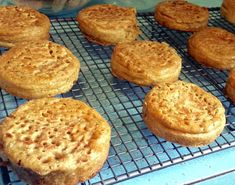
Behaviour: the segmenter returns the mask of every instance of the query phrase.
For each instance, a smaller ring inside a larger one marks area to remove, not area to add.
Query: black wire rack
[[[97,45],[86,40],[82,34],[74,18],[58,19],[51,20],[52,25],[51,34],[51,40],[67,47],[78,57],[81,62],[81,71],[78,82],[73,86],[72,90],[59,96],[64,97],[70,97],[84,101],[93,107],[105,117],[112,126],[112,135],[110,151],[108,158],[101,171],[93,178],[83,184],[110,184],[118,182],[191,159],[210,153],[235,146],[235,108],[231,101],[224,94],[224,88],[228,75],[227,71],[223,71],[207,68],[198,64],[188,55],[186,46],[187,40],[191,33],[170,30],[157,24],[154,19],[153,13],[142,13],[138,15],[139,25],[142,31],[141,39],[166,42],[176,49],[183,59],[183,66],[180,78],[181,80],[193,82],[207,91],[218,97],[226,109],[227,122],[224,130],[218,139],[214,142],[207,146],[197,148],[183,147],[179,145],[165,141],[164,139],[154,136],[146,127],[141,117],[142,107],[144,97],[150,88],[138,86],[134,84],[113,77],[110,70],[110,59],[113,47],[105,47]],[[0,119],[4,119],[7,116],[26,100],[11,96],[1,89],[0,94]],[[221,27],[231,32],[235,33],[235,27],[220,17],[220,13],[218,8],[210,9],[210,18],[209,25]],[[19,180],[9,166],[0,168],[0,184],[9,185],[23,185],[24,183]],[[6,51],[1,48],[1,52]]]

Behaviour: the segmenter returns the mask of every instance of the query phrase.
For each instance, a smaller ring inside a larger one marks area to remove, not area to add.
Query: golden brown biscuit
[[[80,28],[87,38],[89,40],[102,45],[110,45],[119,43],[124,42],[129,42],[135,40],[140,33],[139,29],[137,25],[136,14],[136,10],[133,8],[120,7],[120,6],[106,4],[104,5],[97,5],[89,7],[79,12],[77,19],[79,23]]]
[[[27,7],[4,6],[0,7],[0,46],[7,47],[11,47],[18,43],[25,41],[40,40],[48,40],[49,36],[50,24],[48,17],[42,14],[31,8]]]
[[[80,68],[80,64],[77,58],[65,47],[55,43],[48,41],[36,41],[32,42],[28,42],[22,43],[12,48],[0,57],[0,87],[8,92],[13,95],[28,99],[40,98],[45,97],[51,97],[55,95],[69,91],[73,85],[77,80]]]
[[[189,38],[188,43],[188,51],[191,56],[198,62],[207,66],[219,69],[231,69],[235,67],[235,35],[221,28],[210,27],[202,29],[198,32],[195,33]]]
[[[181,69],[182,64],[181,59],[177,52],[167,44],[163,43],[148,41],[132,41],[134,42],[117,44],[114,50],[112,55],[111,64],[112,74],[120,79],[124,79],[137,84],[147,86],[165,82],[173,82],[177,80],[179,76]]]
[[[233,102],[235,105],[235,69],[232,69],[229,74],[229,77],[227,81],[225,89],[226,93]]]
[[[3,148],[3,155],[9,159],[14,170],[22,180],[31,185],[74,185],[79,182],[83,182],[94,176],[102,167],[107,157],[109,149],[111,134],[111,130],[109,124],[102,117],[99,113],[81,101],[69,99],[49,98],[44,98],[30,101],[19,108],[2,122],[1,131],[2,134],[0,138]]]
[[[193,84],[180,81],[174,82],[176,83],[158,85],[149,92],[145,98],[143,109],[143,118],[149,129],[156,135],[172,142],[178,143],[184,146],[199,146],[206,145],[214,141],[221,133],[225,125],[226,120],[225,115],[225,111],[220,101],[216,97]]]
[[[221,14],[225,19],[234,24],[235,24],[235,1],[233,0],[223,0],[222,6],[221,9]]]
[[[183,0],[167,0],[157,4],[155,12],[155,18],[158,23],[171,29],[179,30],[184,31],[197,31],[204,27],[206,27],[208,23],[209,13],[207,8],[198,6]]]

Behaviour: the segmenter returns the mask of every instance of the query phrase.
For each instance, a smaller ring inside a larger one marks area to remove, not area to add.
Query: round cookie
[[[3,147],[3,155],[8,158],[14,170],[20,178],[29,184],[45,185],[74,185],[79,182],[83,182],[94,176],[102,167],[108,155],[111,136],[111,130],[109,125],[101,115],[93,109],[84,103],[80,101],[67,98],[62,99],[56,98],[45,98],[30,101],[21,106],[13,113],[2,122],[0,139]]]
[[[235,102],[235,69],[232,69],[229,74],[229,75],[225,88],[226,93],[233,102],[234,104]]]
[[[110,45],[119,43],[124,42],[129,42],[135,40],[138,36],[140,32],[138,26],[137,27],[136,10],[133,8],[122,7],[118,6],[109,4],[105,4],[101,5],[96,5],[86,8],[79,12],[77,19],[81,30],[85,35],[87,39],[96,43],[103,45]]]
[[[31,8],[27,7],[5,6],[1,6],[0,9],[0,46],[7,47],[12,47],[18,43],[25,41],[40,40],[48,40],[49,36],[50,25],[50,21],[47,16],[46,16]]]
[[[235,35],[221,28],[209,27],[201,30],[200,31],[195,33],[189,38],[188,43],[188,51],[191,56],[198,62],[206,66],[215,68],[220,69],[231,69],[235,67]]]
[[[198,6],[183,0],[169,0],[161,2],[156,6],[155,13],[155,18],[158,23],[171,29],[179,30],[184,31],[197,31],[204,27],[206,27],[208,23],[209,16],[209,12],[207,8]]]
[[[112,74],[120,79],[124,79],[137,84],[140,85],[148,86],[160,83],[167,82],[173,82],[177,80],[179,76],[181,69],[182,64],[181,59],[177,52],[166,43],[162,43],[150,41],[133,41],[133,42],[117,44],[114,50],[112,55],[111,64]]]
[[[223,2],[221,8],[221,14],[225,19],[234,24],[235,24],[235,1],[233,0],[223,0]]]
[[[178,143],[184,146],[199,146],[206,145],[214,141],[219,136],[223,129],[226,121],[224,108],[221,103],[216,97],[197,86],[191,83],[187,83],[182,81],[178,81],[174,83],[157,85],[149,92],[145,98],[143,108],[143,118],[148,128],[157,136],[164,138],[168,141]]]
[[[55,43],[48,41],[34,41],[32,42],[26,42],[16,46],[12,48],[8,51],[3,54],[0,58],[0,87],[8,92],[13,95],[28,99],[40,98],[45,97],[51,97],[56,95],[62,93],[69,91],[75,82],[77,81],[80,68],[80,64],[77,58],[65,47]]]

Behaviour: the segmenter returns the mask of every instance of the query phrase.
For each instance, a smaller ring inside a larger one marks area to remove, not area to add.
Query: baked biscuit
[[[222,6],[221,9],[221,14],[225,19],[234,24],[235,24],[235,1],[233,0],[223,0]]]
[[[229,74],[229,77],[226,84],[225,89],[226,93],[233,102],[234,104],[235,102],[235,69],[232,69]]]
[[[206,66],[215,68],[220,69],[231,69],[235,67],[235,35],[221,28],[210,27],[202,29],[198,32],[195,33],[189,38],[188,43],[188,51],[191,56],[198,62],[205,65]]]
[[[87,39],[96,43],[103,45],[109,45],[116,44],[122,42],[129,42],[135,40],[140,33],[139,29],[137,25],[136,14],[136,10],[133,8],[122,7],[114,5],[106,4],[101,5],[97,5],[89,7],[79,12],[77,19],[81,30],[85,35]]]
[[[12,47],[16,44],[24,41],[41,40],[48,40],[49,36],[50,24],[48,17],[42,14],[31,8],[27,7],[6,6],[2,6],[1,8],[0,6],[0,46],[7,47]]]
[[[163,43],[148,41],[133,41],[133,42],[117,44],[114,50],[112,55],[111,64],[112,74],[120,79],[124,79],[137,84],[147,86],[165,82],[173,82],[177,80],[179,76],[181,69],[182,64],[181,59],[177,52],[167,44]]]
[[[155,18],[158,23],[171,29],[179,30],[184,31],[197,31],[202,28],[207,26],[208,22],[209,14],[209,12],[207,8],[198,6],[183,0],[168,0],[158,3],[155,10]]]
[[[40,98],[45,97],[51,97],[55,95],[69,91],[75,82],[77,81],[80,67],[80,64],[77,58],[65,47],[55,43],[48,41],[35,41],[29,42],[22,43],[12,48],[8,51],[3,54],[0,58],[0,87],[8,92],[13,95],[28,99]]]
[[[31,185],[74,185],[79,182],[83,182],[94,176],[102,167],[108,155],[111,135],[111,130],[109,125],[99,113],[81,101],[71,99],[47,98],[30,101],[19,108],[2,122],[0,139],[3,147],[3,155],[9,159],[14,171],[18,174],[19,178]]]
[[[158,85],[149,92],[145,98],[143,108],[143,118],[148,127],[154,134],[171,142],[179,143],[184,146],[199,146],[206,145],[214,141],[221,133],[225,125],[226,120],[225,115],[225,111],[220,101],[216,97],[193,84],[180,81],[174,82],[176,83]]]

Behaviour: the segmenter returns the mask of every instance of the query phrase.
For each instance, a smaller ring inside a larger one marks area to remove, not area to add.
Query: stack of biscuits
[[[92,177],[101,169],[108,155],[111,132],[110,126],[102,116],[93,109],[84,103],[78,100],[63,98],[44,98],[32,100],[21,106],[13,113],[3,121],[0,130],[0,140],[4,157],[8,158],[13,169],[21,179],[31,185],[75,185],[79,182],[83,182]]]
[[[0,46],[11,48],[0,57],[0,87],[11,94],[22,98],[33,99],[20,107],[3,121],[0,127],[0,154],[9,160],[13,169],[21,179],[31,185],[74,185],[79,182],[83,182],[94,176],[102,167],[108,155],[111,136],[111,129],[106,120],[96,111],[81,101],[63,98],[53,98],[55,95],[69,91],[78,79],[80,64],[79,60],[65,47],[47,40],[49,36],[50,22],[46,16],[30,8],[9,6],[0,8]],[[150,130],[157,136],[162,137],[171,142],[179,143],[184,146],[202,146],[213,142],[223,131],[226,121],[224,108],[220,101],[213,95],[205,91],[196,85],[178,80],[182,66],[182,59],[175,49],[165,42],[136,40],[141,33],[136,16],[136,9],[105,4],[92,6],[80,11],[76,17],[81,31],[89,41],[102,45],[114,45],[111,61],[111,69],[113,76],[142,86],[149,86],[153,87],[145,98],[143,106],[143,119]],[[155,11],[155,19],[160,25],[179,31],[194,32],[188,41],[188,52],[198,63],[221,70],[231,70],[226,90],[231,99],[235,102],[235,35],[221,28],[208,27],[209,12],[207,8],[198,6],[183,0],[167,0],[157,4]],[[233,22],[229,1],[224,0],[221,12],[223,16],[231,22]]]
[[[158,23],[171,29],[174,29],[184,31],[197,31],[204,27],[206,27],[208,23],[209,13],[207,8],[198,6],[183,0],[169,0],[159,3],[156,7],[155,14],[155,18]]]
[[[225,19],[234,24],[235,24],[235,1],[233,0],[223,0],[223,1],[221,9],[221,14]]]
[[[18,43],[20,43],[24,41],[41,40],[48,40],[49,38],[50,22],[47,16],[44,15],[31,8],[25,7],[8,6],[6,7],[2,6],[1,8],[0,6],[0,46],[7,47],[12,47],[16,45]]]
[[[229,59],[233,66],[233,67],[230,68],[231,71],[230,71],[228,79],[226,85],[225,90],[227,94],[234,104],[235,102],[235,71],[234,65],[235,61],[234,56],[235,58],[235,38],[234,34],[230,33],[226,33],[229,34],[229,37],[224,38],[224,42],[227,41],[227,47],[223,49],[226,50],[226,53],[223,53],[223,56]],[[235,1],[231,0],[223,0],[222,6],[221,9],[221,15],[228,21],[233,24],[235,24]],[[229,44],[229,48],[228,46]]]
[[[114,5],[95,5],[80,11],[77,17],[81,31],[83,32],[87,39],[96,43],[103,45],[111,45],[123,42],[128,42],[132,41],[136,39],[140,32],[137,23],[136,15],[136,11],[134,8],[130,8],[122,7]]]
[[[150,41],[133,41],[131,42],[118,44],[114,49],[112,56],[111,63],[111,67],[113,75],[121,79],[124,79],[137,84],[147,86],[154,85],[158,83],[167,82],[172,82],[177,81],[180,73],[182,64],[181,59],[177,52],[166,43],[162,43]]]
[[[25,42],[15,46],[1,56],[0,75],[0,83],[1,88],[13,95],[28,99],[32,99],[55,96],[55,95],[69,91],[73,85],[77,81],[80,67],[80,64],[77,58],[65,47],[55,43],[48,41],[35,41],[33,42]]]
[[[208,27],[201,30],[195,33],[189,38],[188,43],[188,53],[198,62],[206,66],[222,70],[225,69],[229,70],[235,67],[235,35],[221,28],[212,27]]]

